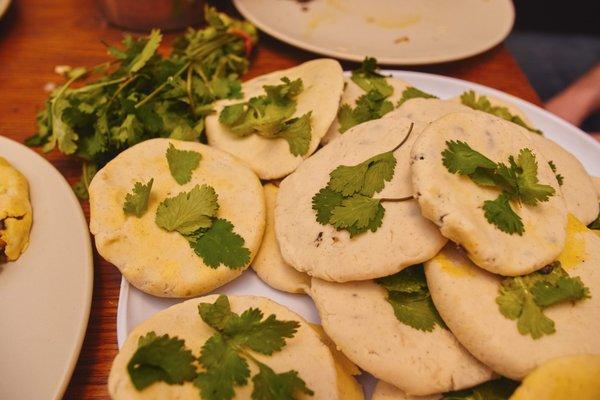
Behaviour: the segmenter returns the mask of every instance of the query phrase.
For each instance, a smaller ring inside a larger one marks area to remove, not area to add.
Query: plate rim
[[[87,233],[88,231],[85,249],[86,257],[85,270],[86,272],[84,285],[85,289],[84,308],[84,314],[79,323],[78,330],[73,349],[68,360],[68,364],[59,384],[54,387],[55,392],[53,399],[57,400],[62,398],[71,380],[80,355],[87,332],[91,310],[93,295],[94,271],[94,257],[88,225],[86,218],[80,203],[66,179],[47,159],[23,144],[5,136],[0,135],[0,143],[5,142],[10,146],[13,146],[23,153],[27,153],[42,162],[52,172],[49,172],[55,176],[62,187],[68,191],[71,200],[75,206],[77,217]]]
[[[511,32],[515,22],[515,8],[513,2],[509,0],[502,0],[508,4],[510,16],[505,29],[499,34],[478,50],[473,50],[448,56],[428,57],[410,57],[406,58],[398,57],[377,57],[377,61],[381,65],[393,66],[396,65],[400,66],[437,64],[466,59],[485,52],[493,48],[504,41],[504,40]],[[314,53],[354,62],[362,62],[366,55],[359,55],[355,53],[339,51],[319,46],[313,45],[308,42],[297,39],[283,32],[277,30],[257,19],[256,15],[252,14],[244,4],[244,0],[233,0],[234,5],[243,17],[254,24],[257,28],[272,37],[298,48]]]
[[[475,90],[483,94],[489,94],[498,98],[507,100],[522,108],[526,111],[531,110],[542,115],[543,117],[551,120],[565,128],[573,131],[585,141],[600,155],[600,143],[582,130],[561,118],[538,106],[530,102],[513,95],[491,87],[461,79],[442,75],[415,71],[411,71],[396,69],[381,69],[381,73],[410,81],[410,77],[423,78],[440,82],[451,82],[463,86],[467,85],[468,90]],[[117,311],[117,322],[116,326],[118,347],[121,348],[128,335],[129,315],[129,301],[130,285],[126,279],[122,276],[121,278]],[[351,71],[344,71],[344,76],[349,76]],[[182,297],[181,301],[187,300]]]

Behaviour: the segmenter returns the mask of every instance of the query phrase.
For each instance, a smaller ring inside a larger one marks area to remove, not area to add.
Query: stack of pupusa
[[[468,388],[497,377],[496,373],[518,380],[546,360],[565,354],[600,353],[600,342],[596,337],[600,307],[593,294],[600,288],[600,278],[593,268],[600,262],[598,237],[584,226],[598,216],[598,203],[590,178],[576,158],[555,143],[521,126],[470,108],[455,101],[420,98],[405,101],[400,107],[379,119],[357,125],[333,140],[282,181],[279,188],[269,186],[273,219],[267,222],[266,235],[259,252],[271,254],[253,265],[261,277],[274,287],[293,292],[306,292],[312,297],[319,310],[324,328],[340,349],[360,367],[397,388],[397,399],[405,398],[403,393],[441,397],[437,393]],[[522,206],[519,210],[526,229],[523,235],[508,235],[485,220],[480,204],[498,194],[497,190],[479,187],[465,177],[452,174],[444,168],[440,157],[447,140],[462,140],[492,159],[501,161],[525,148],[530,148],[536,157],[539,181],[552,187],[555,193],[549,200],[534,207]],[[318,222],[313,197],[329,183],[331,173],[340,165],[353,167],[404,142],[394,153],[396,164],[393,176],[373,198],[381,198],[386,212],[379,228],[350,237],[349,232]],[[520,276],[540,269],[557,259],[570,277],[579,277],[591,295],[572,304],[565,303],[551,307],[545,312],[556,324],[556,332],[537,339],[520,333],[516,322],[502,315],[496,301],[504,276]],[[443,321],[428,330],[414,328],[396,318],[384,280],[372,280],[397,273],[420,262],[425,264],[426,286]],[[514,351],[513,343],[518,343],[519,351]],[[448,237],[454,242],[445,246]],[[560,173],[562,184],[555,178]],[[414,193],[415,200],[406,199]]]

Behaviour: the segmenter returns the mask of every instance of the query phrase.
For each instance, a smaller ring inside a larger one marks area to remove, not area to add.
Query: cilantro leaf
[[[301,393],[312,396],[315,393],[307,387],[305,382],[298,376],[298,372],[293,370],[282,373],[276,373],[269,367],[262,363],[258,363],[259,369],[259,373],[255,375],[252,379],[254,386],[253,391],[251,396],[253,400],[287,400],[296,399],[297,395]]]
[[[403,92],[401,97],[396,105],[398,107],[408,100],[415,98],[436,98],[438,97],[428,93],[427,93],[416,88],[411,86],[412,87],[407,87]]]
[[[375,58],[365,57],[360,67],[352,72],[351,80],[354,82],[366,92],[376,91],[384,97],[389,97],[393,92],[393,87],[387,83],[385,76],[384,76],[377,72],[377,62]]]
[[[153,183],[153,178],[144,185],[140,182],[136,182],[131,193],[126,194],[125,201],[123,206],[123,210],[126,215],[134,215],[139,218],[146,212],[148,205],[148,201]]]
[[[199,360],[205,370],[199,374],[194,383],[200,389],[203,400],[228,400],[233,398],[235,394],[234,387],[246,385],[250,374],[248,360],[255,364],[259,371],[252,379],[253,386],[252,399],[274,399],[288,400],[298,393],[313,394],[294,370],[281,373],[276,373],[264,363],[260,362],[247,351],[251,350],[267,355],[283,350],[286,338],[292,338],[299,326],[299,322],[278,320],[273,314],[264,319],[264,315],[259,309],[249,308],[239,315],[231,311],[228,298],[224,295],[220,295],[214,304],[202,303],[198,306],[201,319],[217,331],[203,346]]]
[[[282,138],[288,141],[291,153],[296,156],[307,154],[311,138],[311,112],[305,114],[300,117],[292,118],[296,108],[296,98],[303,90],[303,84],[301,79],[292,80],[283,76],[281,85],[267,85],[263,86],[266,94],[254,97],[245,102],[229,105],[223,108],[219,116],[219,122],[228,127],[233,134],[243,137],[254,133],[269,139]]]
[[[345,196],[349,196],[356,193],[360,193],[366,196],[371,196],[383,190],[385,183],[390,181],[393,177],[396,164],[396,160],[392,151],[376,155],[363,162],[353,166],[346,166],[342,165],[338,167],[330,173],[330,180],[328,186],[333,190],[340,193]]]
[[[188,183],[191,180],[192,172],[197,168],[202,157],[200,153],[193,151],[180,150],[176,149],[172,143],[170,143],[166,153],[166,157],[171,174],[177,183],[181,185]]]
[[[535,205],[539,202],[544,202],[548,200],[550,196],[554,195],[555,191],[553,187],[548,185],[539,184],[537,176],[538,168],[534,153],[529,149],[525,148],[520,150],[518,157],[518,163],[520,170],[517,176],[517,181],[520,200],[529,205]]]
[[[488,113],[514,123],[528,130],[537,134],[543,135],[542,131],[531,127],[524,122],[519,116],[510,113],[507,107],[493,106],[488,98],[482,95],[478,98],[474,91],[470,90],[462,94],[460,98],[462,104],[474,109]]]
[[[365,94],[359,97],[356,102],[355,108],[353,109],[347,104],[342,104],[338,112],[338,120],[340,125],[339,132],[343,133],[354,126],[370,120],[378,119],[394,109],[394,107],[392,103],[385,98],[379,91],[372,90]]]
[[[127,365],[127,369],[132,382],[137,390],[142,390],[147,387],[156,382],[162,381],[171,384],[182,384],[187,381],[192,381],[197,375],[196,368],[194,364],[195,358],[190,351],[185,346],[185,341],[165,334],[159,337],[153,332],[149,332],[146,336],[140,338],[138,348]]]
[[[206,370],[198,374],[193,384],[200,389],[202,399],[211,400],[231,399],[235,396],[234,387],[246,385],[250,374],[249,366],[247,362],[228,341],[226,337],[217,332],[207,340],[202,347],[201,354],[198,360]]]
[[[548,165],[549,165],[553,173],[555,173],[555,176],[560,186],[562,186],[564,182],[564,178],[561,174],[557,173],[557,168],[555,164],[551,159],[549,162],[548,160]]]
[[[215,217],[218,209],[217,196],[213,188],[207,185],[197,185],[188,192],[179,193],[177,196],[165,199],[158,207],[155,220],[157,225],[168,232],[176,231],[183,235],[192,235],[196,230],[210,228],[213,223],[211,218]]]
[[[407,268],[396,274],[386,277],[377,279],[376,282],[385,288],[388,292],[387,299],[394,311],[396,318],[401,322],[416,329],[428,332],[432,332],[436,324],[442,328],[446,328],[445,324],[434,305],[430,295],[422,265],[418,264]]]
[[[472,149],[466,142],[460,141],[447,141],[446,144],[447,148],[442,153],[443,165],[452,173],[456,173],[462,175],[470,175],[475,173],[478,168],[489,169],[495,169],[497,164],[480,153]]]
[[[310,123],[312,112],[308,112],[300,117],[291,119],[284,123],[284,128],[279,132],[277,136],[283,138],[288,142],[290,151],[293,155],[300,156],[308,153],[311,137],[311,132],[312,128]]]
[[[194,236],[190,238],[190,244],[197,255],[201,257],[206,265],[212,268],[217,268],[222,264],[227,267],[233,269],[241,268],[247,265],[250,260],[250,251],[244,246],[245,240],[233,231],[234,227],[232,223],[224,219],[217,218],[207,230],[199,232]],[[197,228],[198,224],[193,226]]]
[[[567,301],[577,301],[590,297],[589,290],[583,283],[579,277],[570,277],[566,271],[561,267],[558,261],[541,270],[524,276],[506,278],[502,281],[496,301],[502,314],[512,320],[517,320],[517,327],[519,332],[524,335],[530,335],[534,340],[555,332],[555,323],[542,312],[546,308]]]
[[[344,199],[341,204],[333,209],[331,213],[330,223],[338,229],[345,229],[354,228],[359,233],[366,231],[373,226],[379,227],[381,223],[380,216],[384,210],[379,200],[369,197],[361,195],[356,195],[351,197]]]
[[[521,217],[515,213],[510,204],[508,196],[502,192],[495,200],[486,200],[483,205],[484,214],[487,220],[494,225],[500,230],[509,234],[518,234],[520,237],[524,231],[524,226]]]
[[[162,40],[162,35],[160,31],[161,30],[153,29],[150,34],[142,50],[136,56],[131,62],[127,68],[129,72],[136,72],[143,68],[150,59],[150,58],[154,56],[159,45]]]
[[[316,212],[317,218],[317,222],[324,225],[329,223],[333,209],[340,205],[344,199],[344,196],[340,193],[333,190],[328,186],[321,189],[312,199],[312,207]]]
[[[510,396],[512,395],[519,385],[519,382],[513,381],[503,377],[501,378],[482,383],[472,388],[444,393],[441,400],[509,400]]]

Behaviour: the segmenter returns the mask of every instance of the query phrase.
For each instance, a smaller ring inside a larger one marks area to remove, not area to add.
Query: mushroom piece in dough
[[[340,103],[340,107],[345,104],[355,107],[357,99],[367,93],[350,78],[352,77],[345,77],[344,82],[345,80],[344,90],[341,97]],[[402,92],[410,85],[405,82],[397,78],[391,77],[387,77],[386,82],[393,88],[393,92],[386,100],[390,101],[395,106],[398,101],[402,96]],[[338,118],[336,117],[325,135],[321,140],[321,144],[324,145],[344,134],[340,132],[340,124]]]
[[[438,231],[435,225],[421,216],[417,203],[412,199],[401,201],[382,201],[385,212],[381,226],[375,232],[369,231],[351,237],[347,231],[339,231],[333,226],[320,224],[312,207],[313,197],[328,184],[330,173],[340,165],[353,166],[382,153],[390,151],[406,140],[404,144],[393,153],[397,161],[393,177],[374,198],[389,199],[404,199],[411,196],[410,177],[408,169],[408,143],[413,140],[411,135],[418,134],[419,127],[414,125],[411,133],[412,122],[396,115],[367,122],[354,127],[337,140],[333,141],[303,163],[296,171],[281,182],[275,210],[275,227],[277,240],[284,260],[298,270],[321,279],[340,282],[369,279],[390,275],[410,266],[433,257],[447,241]]]
[[[130,283],[144,292],[161,297],[190,297],[206,293],[238,277],[250,263],[257,251],[262,237],[265,223],[265,208],[263,191],[259,179],[249,168],[230,155],[212,147],[197,143],[163,139],[153,139],[138,144],[124,151],[98,172],[90,184],[90,231],[94,235],[97,248],[101,256],[116,266]],[[217,217],[229,221],[233,226],[233,232],[241,237],[250,253],[249,260],[244,267],[232,269],[222,264],[215,268],[207,266],[202,258],[196,254],[184,236],[175,231],[169,232],[159,227],[155,220],[159,204],[165,200],[204,184],[213,187],[218,197]],[[190,181],[180,186],[170,173],[166,152],[172,143],[176,149],[201,153],[199,165],[192,173]],[[126,195],[130,193],[136,182],[146,183],[154,178],[146,212],[140,218],[124,214],[123,207]]]
[[[503,277],[489,273],[477,267],[454,245],[450,244],[433,259],[425,263],[425,273],[432,298],[441,316],[463,346],[472,354],[499,374],[515,380],[521,380],[536,367],[551,359],[565,355],[582,354],[600,354],[600,342],[598,335],[600,326],[600,238],[570,215],[566,248],[558,259],[569,276],[578,277],[589,290],[590,297],[573,303],[565,302],[544,309],[543,313],[554,322],[555,332],[536,339],[519,332],[516,320],[509,319],[501,313],[497,301]]]
[[[443,235],[464,247],[475,264],[491,272],[511,276],[525,274],[539,269],[552,262],[564,248],[567,210],[557,180],[546,159],[530,139],[527,130],[505,120],[480,112],[474,112],[449,114],[431,123],[416,140],[411,152],[412,164],[411,170],[413,187],[423,215],[438,225]],[[478,185],[467,176],[451,173],[443,163],[442,152],[446,150],[449,141],[461,141],[494,162],[508,163],[509,156],[517,157],[522,149],[529,149],[536,158],[537,166],[537,178],[540,184],[550,185],[555,193],[546,200],[535,205],[520,204],[516,209],[524,228],[523,234],[504,232],[486,218],[483,208],[484,202],[496,200],[500,194],[498,188]]]
[[[274,210],[278,191],[278,187],[271,183],[264,185],[264,190],[266,206],[266,223],[264,235],[259,249],[252,264],[252,269],[256,272],[260,279],[272,287],[276,289],[291,293],[304,293],[310,282],[310,277],[304,273],[298,271],[285,262],[281,255],[275,234],[274,219]]]
[[[131,332],[113,362],[108,380],[108,388],[112,399],[118,400],[172,399],[193,400],[199,399],[199,389],[191,382],[186,382],[181,385],[169,385],[163,382],[156,382],[139,392],[133,385],[128,372],[127,365],[138,347],[138,339],[150,332],[155,332],[158,337],[165,334],[185,340],[185,345],[195,357],[199,356],[203,345],[216,331],[204,322],[199,315],[198,308],[199,303],[214,303],[217,298],[216,294],[180,303],[158,313],[142,323]],[[258,308],[265,316],[274,315],[279,320],[291,320],[299,322],[299,327],[293,338],[285,339],[286,344],[281,351],[275,352],[269,356],[253,352],[252,356],[278,373],[295,370],[308,388],[315,392],[313,396],[301,395],[298,399],[346,400],[339,395],[336,365],[327,345],[323,344],[319,335],[302,317],[269,299],[253,296],[228,296],[232,311],[239,314],[250,308]],[[248,379],[247,384],[236,388],[234,400],[250,399],[253,388],[252,380]],[[248,362],[252,376],[258,372],[254,363]]]
[[[491,379],[492,371],[478,361],[462,347],[449,330],[435,325],[432,331],[421,331],[399,321],[396,317],[392,306],[388,303],[386,290],[373,281],[338,283],[329,282],[313,278],[309,294],[315,303],[320,316],[323,328],[341,351],[358,366],[378,378],[391,383],[407,393],[418,395],[425,395],[470,387]]]
[[[32,224],[32,209],[29,197],[29,186],[26,177],[16,169],[7,161],[0,156],[0,263],[7,260],[12,261],[16,260],[28,248],[30,231]]]
[[[223,100],[215,103],[214,107],[216,112],[206,118],[206,133],[209,145],[230,153],[251,167],[261,179],[275,179],[284,177],[293,171],[308,157],[314,152],[336,116],[343,87],[343,72],[339,63],[331,59],[316,59],[289,69],[278,71],[257,77],[242,84],[243,100]],[[219,114],[225,106],[245,101],[265,93],[263,85],[279,85],[284,77],[294,80],[300,78],[303,84],[303,90],[296,98],[297,103],[293,117],[300,117],[311,111],[311,138],[307,153],[301,156],[291,154],[288,142],[282,138],[267,138],[256,134],[240,137],[234,134],[219,121]]]

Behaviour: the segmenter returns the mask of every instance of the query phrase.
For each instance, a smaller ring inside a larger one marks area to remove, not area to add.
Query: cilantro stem
[[[392,153],[398,149],[405,144],[408,139],[413,131],[414,123],[411,123],[409,130],[407,134],[401,142],[395,147],[391,150],[389,151]]]
[[[84,92],[101,88],[107,86],[113,85],[122,82],[127,79],[127,77],[123,77],[121,78],[115,79],[110,81],[102,82],[85,86],[79,88],[73,89],[70,90],[69,93],[77,93]]]
[[[393,198],[378,198],[374,197],[374,199],[378,200],[381,202],[401,202],[408,201],[414,199],[414,197],[412,196],[405,196],[407,197]]]
[[[195,113],[195,103],[192,91],[192,86],[193,80],[192,82],[193,74],[193,70],[190,65],[187,70],[187,82],[186,87],[192,113]]]

